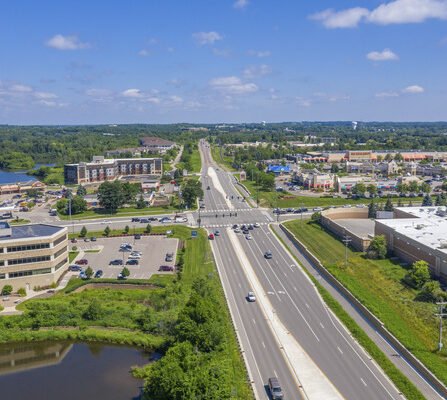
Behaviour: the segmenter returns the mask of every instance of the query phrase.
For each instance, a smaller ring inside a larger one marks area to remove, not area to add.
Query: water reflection
[[[139,399],[142,382],[133,378],[130,373],[130,368],[135,365],[145,365],[149,359],[149,355],[133,348],[95,344],[76,344],[61,342],[51,343],[24,343],[0,345],[0,377],[1,399],[9,399],[58,400],[62,399],[67,400],[83,399],[108,400]]]

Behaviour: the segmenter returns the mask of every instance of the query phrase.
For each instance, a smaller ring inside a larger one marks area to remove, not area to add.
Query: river
[[[8,184],[20,182],[21,182],[33,181],[38,180],[34,177],[26,174],[27,171],[13,171],[0,169],[0,185],[3,184]],[[50,164],[36,164],[34,168],[32,169],[37,169],[41,167],[42,166],[49,166],[51,167],[56,165],[52,163]]]
[[[0,345],[0,399],[33,400],[77,400],[81,399],[110,400],[134,400],[139,399],[142,381],[132,377],[129,371],[131,366],[147,364],[149,360],[149,354],[137,349],[128,347],[97,344],[54,342],[43,343],[21,343]]]

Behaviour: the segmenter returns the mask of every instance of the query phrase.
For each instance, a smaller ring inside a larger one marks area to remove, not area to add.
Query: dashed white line
[[[343,351],[339,348],[341,347],[337,346],[338,351],[342,354],[343,354]]]
[[[360,379],[364,385],[364,386],[368,386],[367,385],[363,378],[360,378]]]
[[[324,325],[320,322],[321,323],[319,323],[322,329],[325,329]]]

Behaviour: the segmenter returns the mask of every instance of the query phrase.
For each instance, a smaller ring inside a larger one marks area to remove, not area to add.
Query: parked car
[[[254,293],[250,291],[250,293],[249,291],[247,296],[247,298],[246,296],[248,302],[254,302],[256,301],[256,297]]]
[[[88,264],[88,260],[86,259],[79,259],[81,260],[78,260],[77,259],[76,264],[81,265],[86,265]]]
[[[71,243],[77,243],[77,239],[76,238],[72,238],[71,241]]]
[[[72,271],[81,271],[82,269],[82,267],[81,266],[76,264],[71,264],[73,265],[69,265],[69,270]]]
[[[109,265],[123,265],[123,260],[121,259],[113,259],[115,260],[111,260],[109,263]]]
[[[97,240],[97,238],[95,237],[91,237],[91,241],[94,242],[98,241]]]
[[[170,271],[174,271],[174,267],[172,266],[166,265],[162,265],[159,267],[159,271],[166,271],[166,272]]]
[[[141,223],[148,223],[151,221],[147,218],[140,218],[139,221]]]
[[[271,251],[267,251],[264,253],[264,257],[267,259],[272,259],[272,253]]]
[[[118,280],[125,280],[128,278],[125,276],[121,273],[119,273],[117,277]]]
[[[130,259],[128,259],[128,262],[127,260],[126,265],[139,265],[139,260],[134,258]]]
[[[168,223],[172,222],[171,218],[167,217],[162,217],[164,218],[160,218],[159,222],[164,223]]]
[[[141,235],[140,234],[136,234],[135,233],[134,238],[137,240],[141,239]]]
[[[98,270],[94,275],[95,278],[101,278],[103,276],[103,272],[102,270]]]
[[[173,261],[174,253],[170,252],[168,253],[166,253],[165,260],[167,262],[171,262]]]
[[[85,272],[86,271],[82,271],[82,269],[79,275],[79,278],[84,280],[88,279],[88,277]]]
[[[131,254],[128,259],[130,260],[133,259],[137,259],[135,260],[141,259],[141,255],[139,254]]]
[[[84,242],[90,242],[90,240],[87,236],[85,239],[84,237]]]
[[[256,223],[255,222],[254,227],[259,228],[260,226],[260,224],[258,223]]]
[[[252,240],[252,236],[249,234],[247,234],[246,237],[247,240]]]

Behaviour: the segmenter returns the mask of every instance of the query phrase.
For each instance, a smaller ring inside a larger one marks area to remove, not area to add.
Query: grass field
[[[216,162],[220,165],[225,169],[229,171],[237,171],[232,165],[233,160],[231,156],[226,156],[224,155],[223,154],[221,158],[220,149],[218,146],[212,145],[211,148],[211,154],[215,162]]]
[[[94,219],[109,218],[124,216],[129,216],[138,215],[142,216],[147,215],[151,215],[167,213],[172,213],[178,211],[177,207],[169,206],[164,207],[152,207],[141,209],[133,207],[129,207],[118,209],[115,214],[111,214],[100,208],[86,211],[79,214],[72,215],[71,220],[89,219]],[[59,213],[58,215],[61,220],[68,220],[71,218],[67,215],[61,214]]]
[[[187,172],[191,173],[200,173],[201,167],[201,160],[200,153],[198,148],[197,148],[193,150],[190,161],[191,169],[191,170]]]
[[[389,259],[381,260],[367,260],[362,253],[348,249],[348,266],[344,268],[344,256],[345,248],[343,244],[317,224],[296,220],[285,224],[320,260],[329,271],[342,283],[367,307],[378,317],[393,334],[443,382],[447,384],[447,350],[437,353],[438,331],[438,325],[434,315],[437,308],[432,304],[416,300],[418,292],[402,283],[402,279],[407,273],[407,269],[395,261]],[[447,339],[444,339],[444,346],[447,346]]]

